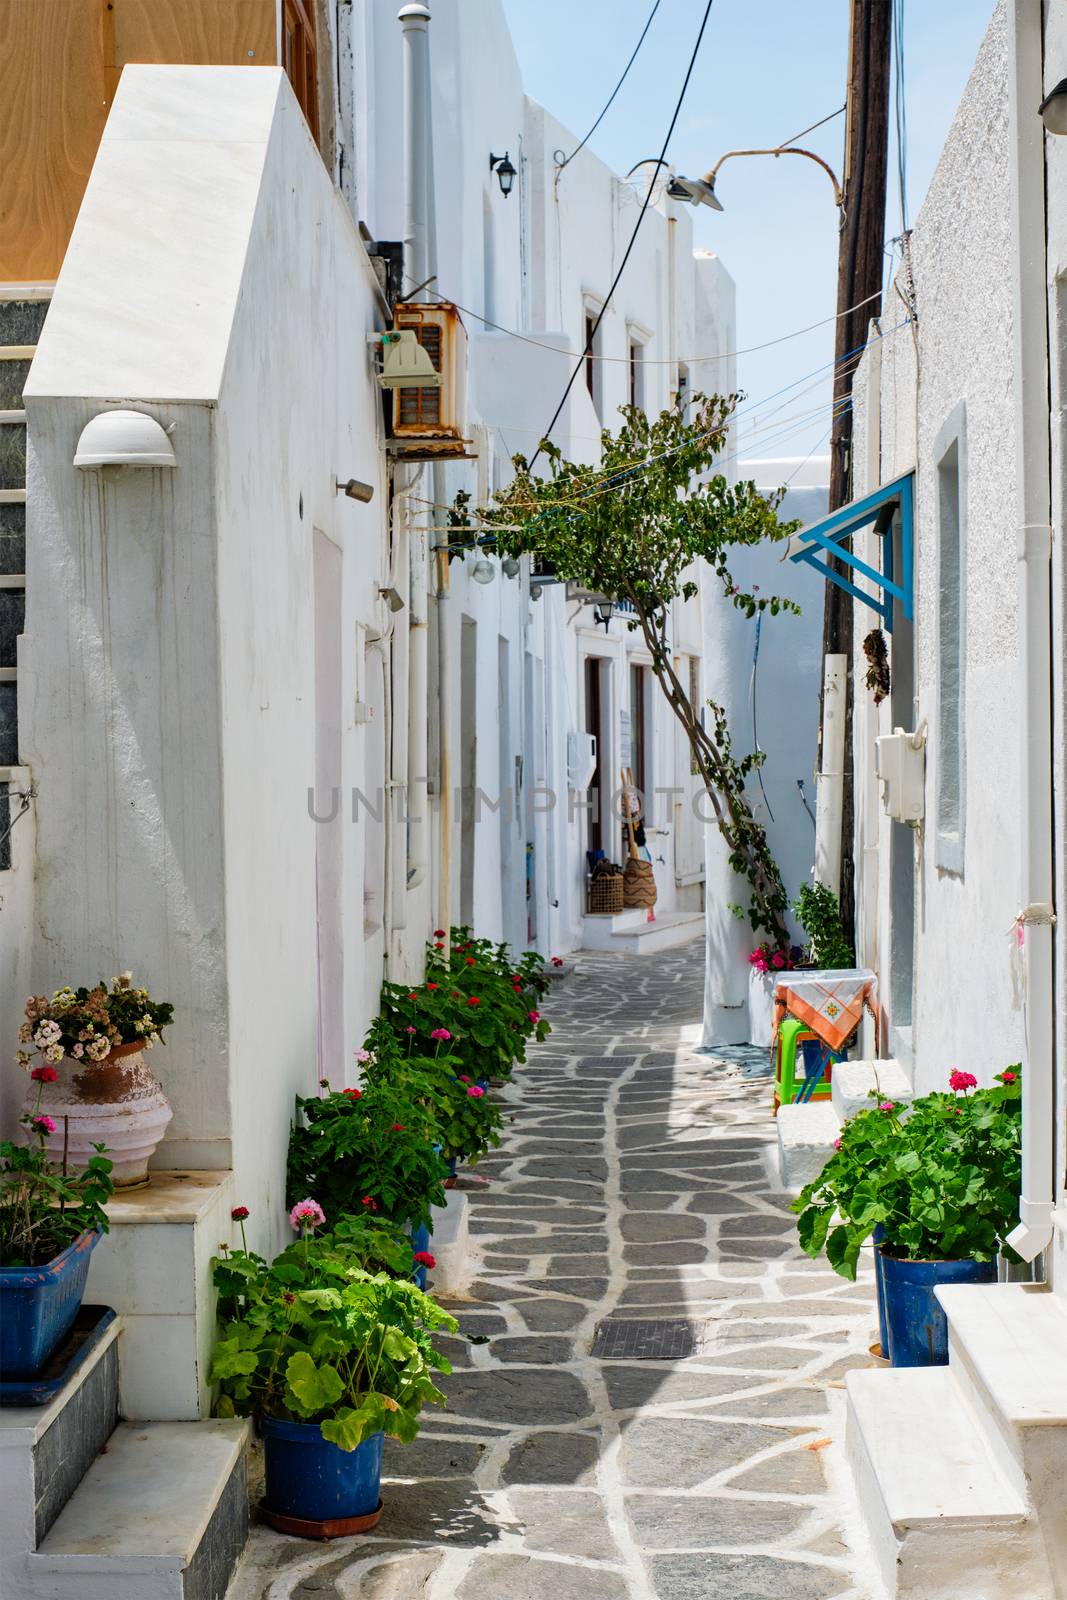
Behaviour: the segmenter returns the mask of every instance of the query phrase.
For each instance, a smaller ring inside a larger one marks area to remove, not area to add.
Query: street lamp
[[[491,153],[489,160],[489,167],[491,172],[495,170],[501,191],[505,199],[510,194],[516,174],[516,169],[510,161],[509,155],[506,151],[504,157],[497,157]]]
[[[729,159],[740,156],[750,156],[795,154],[816,162],[829,176],[834,190],[835,204],[840,208],[843,203],[843,192],[835,174],[826,161],[814,153],[800,147],[783,146],[764,149],[729,150],[702,178],[693,179],[678,175],[673,177],[668,185],[668,193],[672,198],[686,201],[694,205],[704,204],[721,212],[724,208],[715,193],[715,181],[721,166]]]

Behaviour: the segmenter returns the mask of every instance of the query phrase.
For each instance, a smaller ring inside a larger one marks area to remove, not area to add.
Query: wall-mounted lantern
[[[147,414],[132,410],[118,409],[97,414],[83,427],[72,463],[76,468],[93,471],[116,467],[156,467],[175,468],[177,463],[167,430],[154,418]]]
[[[505,199],[510,194],[516,174],[516,169],[510,161],[508,151],[500,158],[490,153],[489,164],[491,172],[495,170],[501,191]]]

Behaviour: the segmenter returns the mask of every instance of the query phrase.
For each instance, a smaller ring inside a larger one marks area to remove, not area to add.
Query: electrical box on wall
[[[595,735],[583,732],[569,732],[567,738],[567,783],[571,790],[580,791],[589,788],[595,773],[597,761],[597,744]]]
[[[925,733],[895,729],[892,734],[878,737],[875,742],[876,750],[875,761],[877,778],[882,782],[884,810],[894,820],[914,825],[923,819],[924,811],[925,769]]]

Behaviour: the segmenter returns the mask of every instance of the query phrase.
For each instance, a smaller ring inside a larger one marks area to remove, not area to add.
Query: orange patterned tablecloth
[[[834,1052],[841,1050],[858,1028],[864,1008],[875,1018],[876,1052],[878,1047],[877,978],[875,973],[867,969],[832,969],[816,971],[791,971],[781,977],[775,990],[775,1035],[783,1018],[788,1014],[802,1021]]]

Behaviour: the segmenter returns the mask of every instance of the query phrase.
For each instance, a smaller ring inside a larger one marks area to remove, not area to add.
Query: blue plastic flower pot
[[[350,1452],[323,1438],[319,1424],[285,1420],[266,1416],[260,1420],[264,1447],[265,1487],[263,1507],[266,1514],[314,1523],[369,1516],[376,1512],[380,1503],[380,1485],[383,1433],[375,1433]]]
[[[429,1226],[424,1224],[418,1228],[410,1230],[411,1243],[413,1255],[429,1251],[431,1235],[431,1230]],[[427,1282],[427,1269],[423,1265],[413,1269],[416,1283],[421,1290],[425,1291]]]
[[[996,1261],[981,1262],[970,1259],[943,1261],[906,1261],[879,1250],[888,1336],[888,1354],[893,1367],[907,1367],[943,1365],[948,1363],[948,1321],[934,1293],[937,1286],[950,1283],[983,1283],[996,1281]]]
[[[92,1251],[102,1234],[88,1230],[50,1262],[41,1266],[0,1268],[0,1372],[5,1380],[21,1380],[35,1377],[67,1334],[83,1300]]]
[[[874,1263],[881,1358],[889,1360],[889,1339],[886,1315],[884,1278],[880,1250],[876,1248],[874,1254]],[[873,1236],[873,1242],[876,1247],[881,1244],[885,1237],[885,1227],[880,1223],[875,1229]]]

